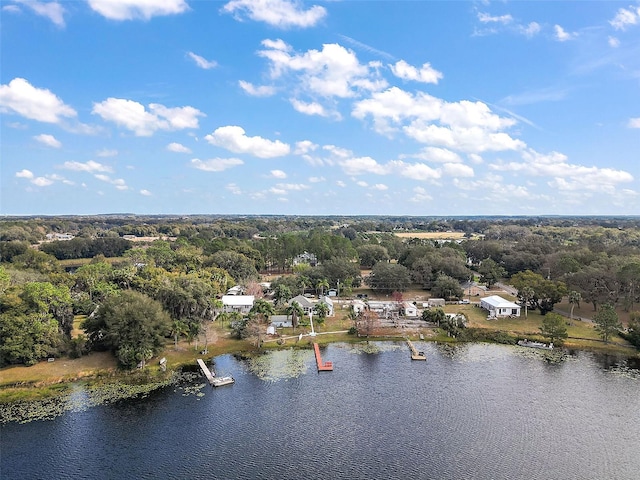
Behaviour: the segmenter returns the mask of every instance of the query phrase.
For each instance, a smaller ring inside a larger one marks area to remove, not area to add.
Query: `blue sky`
[[[301,2],[285,0],[91,0],[83,1],[1,0],[0,134],[0,215],[36,215],[122,213],[157,214],[452,215],[631,215],[640,213],[640,1],[349,1]]]

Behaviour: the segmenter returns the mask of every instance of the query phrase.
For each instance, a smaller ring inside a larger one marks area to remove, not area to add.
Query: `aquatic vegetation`
[[[100,405],[110,404],[121,400],[135,398],[144,398],[152,392],[165,387],[184,382],[188,377],[178,371],[169,377],[152,382],[131,384],[120,381],[90,384],[79,383],[73,384],[69,391],[61,395],[40,400],[9,403],[0,404],[0,423],[7,423],[11,422],[24,423],[36,420],[49,420],[68,412],[79,412]]]
[[[296,378],[306,373],[312,360],[312,352],[308,350],[291,349],[266,352],[262,355],[245,359],[245,364],[250,372],[262,380],[269,381],[276,381],[286,379]]]

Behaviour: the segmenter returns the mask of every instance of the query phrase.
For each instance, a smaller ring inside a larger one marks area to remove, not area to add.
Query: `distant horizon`
[[[422,215],[425,210],[437,215],[580,216],[636,215],[640,208],[640,0],[478,2],[474,1],[382,1],[227,0],[212,2],[189,0],[88,0],[83,2],[3,0],[1,7],[0,130],[0,215],[99,215],[86,212],[131,211],[143,215],[224,210],[223,215],[327,215]]]

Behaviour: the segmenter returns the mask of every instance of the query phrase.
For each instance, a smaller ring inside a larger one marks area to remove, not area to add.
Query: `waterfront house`
[[[229,313],[234,312],[238,312],[242,314],[246,314],[250,311],[253,306],[255,298],[253,295],[224,295],[222,298],[223,307],[223,311]]]
[[[489,317],[493,317],[497,318],[514,316],[519,317],[520,315],[521,306],[497,295],[493,295],[481,299],[480,306],[489,312]]]

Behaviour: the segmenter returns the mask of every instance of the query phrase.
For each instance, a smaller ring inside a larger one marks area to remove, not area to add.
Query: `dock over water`
[[[423,351],[418,351],[410,340],[407,339],[407,343],[410,349],[411,353],[411,359],[414,360],[426,360],[426,356]]]
[[[202,359],[197,359],[197,362],[208,381],[212,386],[216,387],[226,385],[232,384],[236,381],[231,376],[217,377],[210,370],[206,365]]]
[[[317,370],[320,371],[331,371],[333,370],[333,366],[331,361],[322,362],[322,358],[320,352],[319,345],[316,343],[314,343],[314,348],[317,366]]]

